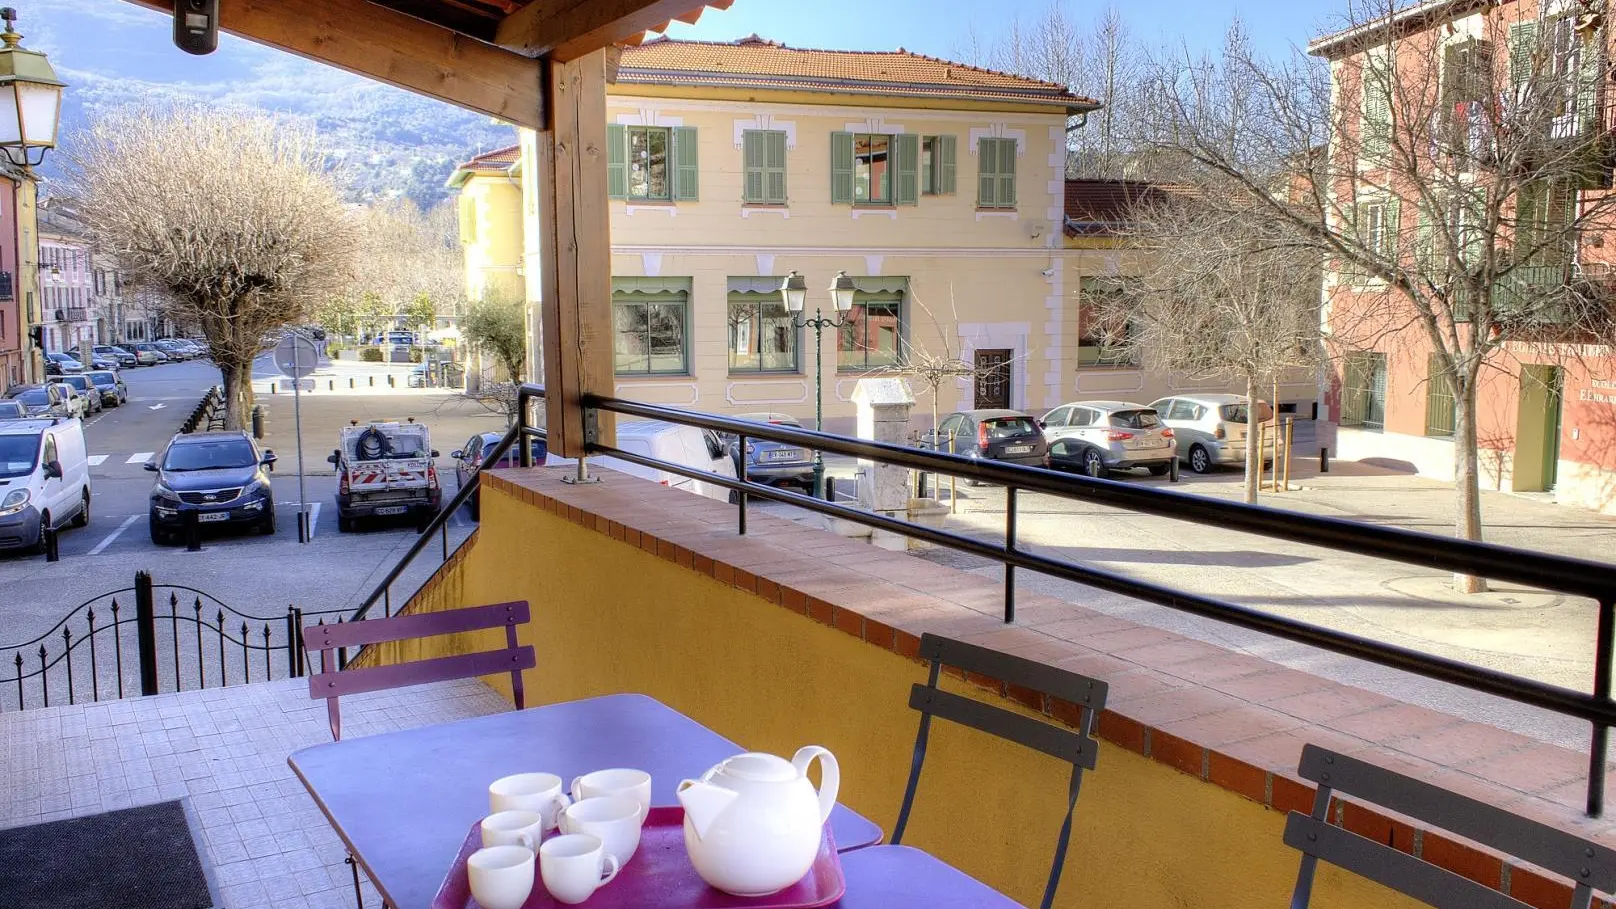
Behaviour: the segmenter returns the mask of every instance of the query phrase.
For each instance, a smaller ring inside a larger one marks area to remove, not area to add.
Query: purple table
[[[835,909],[990,909],[1018,909],[1021,905],[945,863],[919,850],[903,846],[873,846],[840,855],[847,887],[845,896],[835,904]]]
[[[294,752],[287,761],[384,898],[394,909],[427,909],[472,824],[488,813],[487,784],[504,775],[535,770],[554,772],[569,782],[573,776],[606,767],[634,767],[653,775],[653,805],[676,805],[675,789],[680,780],[696,777],[721,760],[746,750],[650,697],[625,693],[318,745]],[[839,804],[830,818],[836,842],[844,849],[880,842],[880,827]]]

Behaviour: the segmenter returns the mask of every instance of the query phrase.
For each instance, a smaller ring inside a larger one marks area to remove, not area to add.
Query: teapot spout
[[[704,839],[713,822],[737,799],[739,794],[731,789],[693,780],[685,780],[678,786],[677,797],[698,838]]]

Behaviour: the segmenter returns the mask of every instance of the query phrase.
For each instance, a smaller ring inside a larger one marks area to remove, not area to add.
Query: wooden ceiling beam
[[[523,126],[542,128],[544,100],[540,63],[529,57],[487,44],[364,0],[220,0],[220,25],[230,34]],[[125,0],[130,3],[172,15],[173,3],[160,0]]]
[[[527,56],[548,56],[557,61],[569,61],[612,45],[632,41],[645,32],[660,30],[673,20],[692,22],[708,7],[723,9],[730,6],[730,0],[566,0],[537,0],[502,20],[497,30],[494,43]]]

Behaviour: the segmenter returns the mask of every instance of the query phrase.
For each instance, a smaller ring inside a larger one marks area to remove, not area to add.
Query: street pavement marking
[[[154,456],[154,452],[138,452],[131,455],[124,463],[131,464],[143,463],[149,460]]]
[[[97,467],[102,465],[110,456],[102,454],[103,455],[90,455],[87,459],[88,465],[92,467]]]
[[[114,542],[117,538],[143,515],[135,514],[126,518],[120,526],[89,551],[88,555],[98,555]]]
[[[311,506],[311,512],[309,522],[309,528],[308,532],[310,541],[313,538],[318,521],[321,506],[321,502],[314,502]]]

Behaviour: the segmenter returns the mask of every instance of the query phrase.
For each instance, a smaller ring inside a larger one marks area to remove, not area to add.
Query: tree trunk
[[[1256,504],[1258,500],[1259,482],[1262,472],[1262,453],[1259,445],[1261,429],[1261,425],[1258,419],[1260,412],[1255,406],[1258,401],[1258,376],[1248,374],[1246,384],[1246,394],[1248,402],[1247,427],[1245,443],[1246,463],[1244,483],[1244,502],[1248,504]]]
[[[1455,412],[1455,488],[1457,499],[1456,535],[1462,539],[1479,541],[1482,537],[1482,521],[1479,488],[1479,462],[1476,419],[1476,376],[1461,373],[1456,377]],[[1485,578],[1457,573],[1454,579],[1455,588],[1464,593],[1481,593],[1487,590]]]
[[[226,408],[225,415],[225,428],[231,430],[244,430],[248,428],[254,397],[251,381],[251,361],[243,366],[223,363],[219,364]]]

